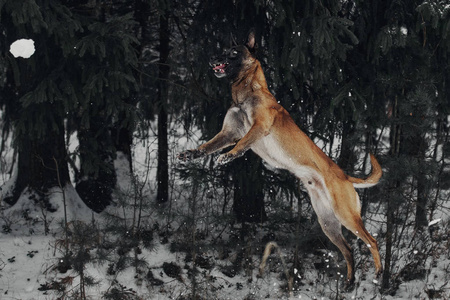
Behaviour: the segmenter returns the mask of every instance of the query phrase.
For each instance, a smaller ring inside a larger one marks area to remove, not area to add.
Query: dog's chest
[[[264,136],[253,143],[250,148],[259,156],[269,164],[274,167],[289,170],[293,163],[292,159],[288,156],[282,145],[276,138],[273,134],[269,132],[269,134]],[[252,127],[255,121],[253,115],[254,117],[254,104],[248,102],[244,102],[239,106],[241,121],[244,127],[244,134],[247,134]]]
[[[283,145],[278,141],[274,135],[270,133],[254,143],[251,148],[254,152],[270,165],[276,168],[285,169],[292,171],[294,170],[292,168],[295,163],[291,157],[287,153],[283,148]]]
[[[252,103],[244,102],[237,106],[240,112],[239,116],[240,116],[242,124],[244,125],[245,133],[247,133],[253,125],[254,123],[254,117],[253,106],[250,104]]]

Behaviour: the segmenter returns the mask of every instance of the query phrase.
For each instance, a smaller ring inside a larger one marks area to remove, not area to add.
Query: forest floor
[[[84,250],[92,256],[83,266],[84,276],[93,278],[92,283],[85,279],[85,287],[82,288],[80,272],[75,268],[63,269],[65,235],[62,224],[64,217],[61,208],[57,212],[47,214],[46,218],[49,224],[46,235],[42,212],[38,210],[28,210],[28,216],[18,215],[18,211],[3,211],[2,226],[4,230],[0,235],[0,299],[83,299],[80,295],[85,294],[88,299],[190,299],[193,294],[197,294],[197,299],[449,299],[450,264],[449,253],[443,240],[441,249],[436,249],[435,253],[440,253],[439,257],[428,257],[424,275],[409,281],[407,275],[398,275],[400,282],[392,295],[380,293],[380,282],[373,278],[373,267],[366,267],[370,260],[366,258],[366,264],[358,264],[357,283],[353,291],[349,292],[342,291],[339,271],[344,272],[344,268],[335,266],[339,264],[344,265],[336,252],[325,249],[305,256],[303,260],[304,269],[297,274],[295,289],[290,296],[287,292],[287,282],[282,263],[276,254],[272,254],[265,274],[260,279],[257,275],[260,255],[250,255],[247,266],[238,271],[233,270],[235,258],[239,252],[236,245],[227,245],[226,239],[223,245],[197,253],[196,268],[194,268],[191,253],[182,248],[188,239],[183,231],[166,236],[155,231],[151,247],[147,249],[141,245],[138,253],[133,248],[126,255],[130,260],[123,269],[111,271],[112,266],[120,261],[119,247],[112,247],[114,254],[107,259],[101,260],[95,248],[97,241],[86,242]],[[68,209],[70,217],[90,225],[94,216],[97,224],[101,223],[103,218],[102,214],[93,216],[80,202],[79,206]],[[281,249],[281,253],[288,265],[291,265],[291,249]],[[134,256],[139,256],[145,263],[141,266],[133,264]],[[76,253],[78,245],[68,244],[70,251]],[[76,194],[68,191],[66,197],[72,201]],[[30,199],[23,199],[22,207],[26,207]],[[69,243],[76,243],[76,238],[69,238]],[[99,240],[104,233],[99,229]],[[398,266],[399,270],[405,270],[405,266]],[[228,255],[224,253],[223,249],[228,249]],[[415,278],[412,271],[409,278]],[[192,274],[195,270],[196,275],[194,280]]]
[[[154,205],[154,183],[142,179],[154,177],[136,173],[136,177],[141,179],[137,185],[129,175],[123,172],[126,162],[119,157],[116,167],[122,193],[116,193],[116,203],[100,214],[93,213],[83,203],[71,185],[50,191],[52,207],[57,211],[48,212],[32,201],[33,195],[24,194],[17,204],[9,208],[3,202],[0,214],[0,299],[248,299],[450,299],[450,249],[449,232],[450,226],[449,203],[440,210],[424,238],[411,239],[412,228],[405,228],[401,240],[397,241],[394,253],[392,289],[386,293],[381,293],[381,279],[374,278],[374,269],[370,252],[358,240],[352,239],[357,269],[355,287],[346,293],[342,288],[346,265],[339,253],[325,242],[309,246],[296,252],[293,240],[292,224],[286,227],[281,223],[269,225],[250,225],[244,228],[226,218],[221,219],[210,211],[222,210],[220,203],[211,205],[209,197],[203,197],[199,203],[192,201],[189,190],[178,180],[174,182],[171,203],[161,206]],[[276,240],[281,248],[271,254],[263,277],[256,276],[266,242]],[[382,216],[372,215],[365,220],[368,230],[376,235]],[[287,293],[288,280],[284,274],[287,269],[293,281],[293,292]],[[150,153],[146,144],[136,150],[136,155],[143,156]],[[148,157],[139,161],[141,169],[150,168],[146,161],[155,161]],[[382,237],[377,237],[383,257],[384,245]],[[145,186],[146,197],[136,192]],[[309,208],[304,214],[314,214]],[[300,259],[294,266],[295,257]],[[313,230],[317,227],[311,220]],[[313,237],[311,241],[321,241]]]

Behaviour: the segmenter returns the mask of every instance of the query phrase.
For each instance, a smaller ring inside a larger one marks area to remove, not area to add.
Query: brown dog
[[[225,117],[222,130],[211,140],[196,149],[183,152],[177,155],[179,159],[185,161],[207,155],[229,146],[236,145],[230,151],[219,156],[217,163],[224,164],[243,155],[247,150],[251,149],[269,164],[275,167],[289,170],[302,181],[310,196],[312,205],[318,217],[319,222],[324,232],[343,254],[347,263],[347,284],[352,284],[354,280],[354,264],[352,250],[342,235],[341,224],[361,239],[369,247],[374,259],[377,277],[383,271],[376,240],[366,231],[361,218],[359,196],[353,187],[364,188],[377,184],[382,174],[382,170],[375,157],[371,154],[372,174],[366,179],[355,178],[347,175],[307,137],[294,122],[287,111],[280,105],[269,91],[261,65],[254,55],[255,49],[255,34],[250,32],[246,45],[236,45],[219,57],[212,58],[210,64],[218,78],[228,77],[231,81],[233,103]]]

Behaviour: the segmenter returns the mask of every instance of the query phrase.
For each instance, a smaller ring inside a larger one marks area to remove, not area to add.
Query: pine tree
[[[245,3],[235,4],[229,1],[215,3],[208,1],[204,1],[198,4],[198,10],[195,16],[196,22],[188,29],[187,38],[192,56],[188,56],[191,65],[192,75],[192,87],[195,98],[191,96],[187,104],[189,108],[188,113],[195,116],[192,121],[202,129],[203,135],[202,139],[207,140],[211,138],[220,130],[224,116],[231,103],[230,89],[228,80],[219,80],[213,76],[208,65],[208,58],[230,46],[231,35],[234,35],[239,43],[243,43],[250,28],[258,24],[254,21],[264,15],[262,10],[257,10],[258,3]],[[231,178],[233,189],[233,211],[238,221],[260,222],[266,220],[266,214],[264,204],[264,183],[260,158],[248,153],[248,156],[239,158],[229,166],[225,166],[223,176]],[[216,48],[219,43],[221,49]]]
[[[68,164],[69,159],[65,145],[66,119],[68,134],[78,131],[80,144],[78,153],[81,163],[80,171],[75,168],[78,183],[77,189],[86,202],[98,212],[109,203],[115,183],[115,171],[113,165],[116,149],[111,131],[125,128],[133,130],[135,114],[134,103],[127,100],[137,87],[133,72],[138,64],[135,48],[137,41],[133,35],[134,23],[130,14],[126,15],[122,9],[120,14],[109,15],[98,7],[77,3],[42,0],[21,3],[12,1],[2,2],[1,11],[2,24],[5,28],[5,40],[8,45],[20,37],[32,37],[38,51],[28,60],[19,59],[15,60],[7,53],[2,53],[8,65],[1,101],[5,108],[5,124],[14,123],[15,146],[18,154],[18,172],[14,191],[5,199],[12,205],[27,187],[43,199],[50,188],[56,185],[69,183]],[[127,3],[123,2],[121,8],[127,7]]]
[[[442,3],[433,3],[414,1],[396,1],[372,2],[359,1],[355,3],[350,18],[355,22],[355,34],[360,42],[349,57],[349,69],[355,75],[356,93],[365,99],[366,111],[361,115],[366,127],[367,142],[381,149],[388,148],[387,156],[381,161],[384,168],[383,182],[379,187],[381,193],[378,197],[384,200],[387,219],[386,228],[385,268],[382,285],[384,290],[395,290],[395,286],[391,284],[391,271],[395,261],[395,248],[399,233],[396,224],[401,220],[406,223],[411,205],[415,212],[415,229],[423,228],[427,223],[427,203],[436,166],[428,156],[430,141],[430,132],[434,132],[433,117],[438,110],[437,101],[436,84],[441,85],[443,80],[435,75],[442,73],[433,71],[435,59],[441,61],[449,59],[435,54],[442,49],[435,39],[435,31],[432,36],[431,43],[427,42],[426,27],[430,26],[424,22],[424,18],[438,20],[439,14],[432,17],[428,14],[429,5],[436,5],[442,9]],[[390,140],[387,146],[380,139],[371,137],[377,128],[389,128]],[[416,193],[416,199],[411,199],[410,195]],[[432,22],[434,28],[441,27],[437,25]]]
[[[83,35],[76,45],[76,55],[81,58],[82,63],[74,62],[73,75],[81,78],[79,85],[81,92],[77,113],[73,115],[73,123],[79,124],[78,130],[80,169],[77,173],[77,179],[76,190],[85,203],[91,208],[98,212],[103,210],[112,200],[112,193],[116,183],[114,161],[118,148],[128,154],[132,140],[130,132],[134,129],[135,115],[134,101],[129,99],[137,88],[134,71],[137,66],[137,55],[135,47],[138,42],[134,34],[135,23],[131,14],[126,14],[122,11],[117,12],[113,6],[109,8],[103,6],[97,13],[90,12],[85,18]]]
[[[437,163],[431,171],[429,167],[421,171],[424,176],[420,176],[421,182],[417,184],[422,186],[418,190],[418,195],[416,211],[416,228],[424,228],[431,219],[433,215],[436,202],[440,197],[436,196],[432,202],[428,204],[427,190],[434,188],[439,192],[442,187],[442,182],[446,176],[442,172],[445,159],[448,155],[446,151],[440,155],[439,147],[446,147],[445,139],[449,132],[448,125],[446,118],[450,111],[450,103],[447,98],[450,92],[450,74],[447,69],[450,64],[450,8],[445,1],[424,1],[416,7],[417,16],[416,23],[416,30],[421,42],[422,48],[426,57],[427,75],[429,82],[427,86],[428,92],[425,98],[432,105],[433,109],[429,111],[425,120],[427,123],[434,122],[436,132],[435,136],[436,142],[432,161]],[[423,135],[430,134],[430,129],[427,133],[422,132]],[[416,114],[417,117],[422,114]],[[432,174],[435,176],[426,176]]]
[[[15,181],[14,188],[4,200],[13,205],[26,190],[36,197],[29,197],[49,209],[53,209],[47,201],[47,194],[52,187],[69,183],[69,178],[64,133],[64,119],[67,111],[72,107],[73,93],[73,86],[64,69],[66,56],[70,51],[74,36],[80,29],[80,23],[66,8],[58,2],[50,1],[28,1],[24,2],[9,1],[1,3],[1,20],[4,31],[4,44],[2,57],[6,63],[6,78],[2,85],[1,105],[5,110],[5,122],[14,126],[7,129],[14,132],[15,140],[14,144],[18,154],[17,162],[18,166],[16,176],[11,179]],[[6,52],[12,42],[23,37],[32,38],[36,46],[36,53],[28,59],[13,58],[11,54]],[[61,19],[65,22],[65,26],[60,26]]]
[[[158,112],[158,149],[157,182],[157,201],[163,203],[168,201],[169,193],[169,177],[168,154],[168,116],[167,118],[168,110],[169,85],[168,83],[170,68],[168,61],[169,56],[170,36],[169,27],[170,7],[164,7],[163,12],[159,17],[159,53],[160,57],[159,62],[159,77],[157,102]]]

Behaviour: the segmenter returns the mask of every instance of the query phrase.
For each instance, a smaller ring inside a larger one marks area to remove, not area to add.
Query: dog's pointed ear
[[[255,34],[255,29],[253,28],[251,29],[250,30],[247,39],[246,46],[251,53],[255,53],[257,48],[257,46]]]

